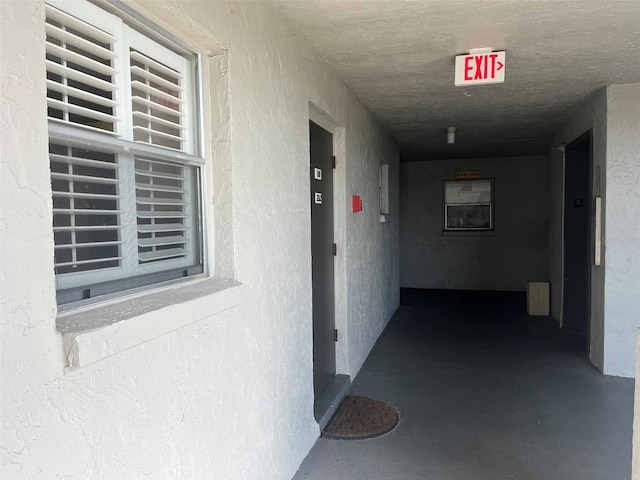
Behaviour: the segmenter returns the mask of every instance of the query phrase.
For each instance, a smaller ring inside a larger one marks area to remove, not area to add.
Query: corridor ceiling
[[[640,82],[640,0],[425,0],[421,1],[321,0],[275,0],[275,5],[316,50],[320,58],[332,67],[400,145],[404,161],[541,154],[547,154],[552,135],[590,95],[605,85]],[[506,51],[506,80],[504,84],[454,87],[454,57],[481,46]],[[446,131],[449,126],[457,127],[456,144],[446,145]]]

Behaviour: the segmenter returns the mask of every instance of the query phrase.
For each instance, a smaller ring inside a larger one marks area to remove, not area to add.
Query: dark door
[[[334,267],[333,244],[334,240],[333,223],[333,139],[332,134],[310,121],[310,185],[311,207],[311,234],[313,309],[313,346],[314,392],[316,400],[335,377],[335,344]]]
[[[589,333],[590,293],[590,261],[591,177],[591,133],[589,132],[566,147],[565,154],[565,207],[564,230],[564,282],[563,327],[567,333],[583,338],[581,342],[588,349]]]

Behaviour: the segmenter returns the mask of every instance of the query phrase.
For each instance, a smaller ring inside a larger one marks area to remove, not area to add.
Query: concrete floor
[[[631,447],[634,380],[603,376],[587,360],[582,344],[565,338],[550,318],[526,316],[524,294],[489,294],[402,290],[402,305],[378,341],[352,386],[351,393],[381,399],[396,407],[401,417],[398,427],[387,435],[370,440],[349,441],[320,438],[295,475],[294,480],[504,480],[629,480],[631,476]]]

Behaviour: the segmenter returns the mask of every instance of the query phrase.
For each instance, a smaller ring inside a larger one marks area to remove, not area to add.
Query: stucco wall
[[[416,288],[496,290],[526,291],[528,281],[547,281],[548,157],[534,157],[409,162],[401,164],[400,192],[401,214],[401,287]],[[483,178],[495,178],[495,232],[490,235],[449,233],[442,235],[442,180],[455,178],[456,170],[480,170]]]
[[[222,274],[232,275],[245,285],[240,305],[215,315],[207,315],[201,304],[185,301],[159,312],[165,323],[199,312],[201,320],[145,341],[90,365],[68,370],[62,338],[55,330],[56,311],[46,119],[43,6],[41,2],[0,2],[2,13],[1,218],[2,264],[0,268],[2,373],[2,478],[134,479],[150,478],[289,479],[319,434],[313,411],[308,140],[309,101],[325,112],[336,124],[338,281],[344,290],[340,299],[344,316],[337,320],[344,340],[338,343],[339,371],[355,375],[398,303],[398,148],[333,72],[317,61],[301,37],[265,2],[137,2],[131,5],[200,51],[204,58],[206,95],[219,110],[207,113],[207,207],[214,244],[209,267]],[[391,164],[392,222],[378,223],[378,164]],[[365,210],[360,214],[350,214],[347,199],[353,194],[363,195]]]
[[[590,360],[606,374],[633,377],[635,368],[635,332],[640,323],[640,239],[637,219],[640,218],[640,195],[637,190],[640,176],[640,84],[609,86],[598,91],[572,116],[572,120],[563,127],[554,140],[551,153],[550,266],[554,298],[562,299],[562,201],[563,156],[561,151],[553,148],[570,142],[589,129],[593,130],[593,195],[602,197],[603,208],[602,237],[602,262],[600,267],[591,266],[591,335]],[[552,304],[554,318],[561,319],[562,303],[557,301]]]
[[[605,318],[604,373],[632,377],[635,371],[635,347],[636,331],[640,323],[640,84],[627,85],[615,85],[607,88],[607,130],[606,221],[607,225],[606,240]]]
[[[346,141],[347,150],[362,160],[358,163],[347,161],[347,204],[346,233],[347,238],[346,249],[348,300],[348,355],[349,374],[354,375],[359,371],[375,341],[399,305],[399,210],[399,165],[396,160],[390,163],[386,159],[399,159],[398,152],[395,146],[387,141],[380,130],[377,135],[372,125],[368,130],[372,135],[358,138],[352,137]],[[389,185],[391,190],[389,214],[385,223],[380,223],[380,212],[379,165],[389,163]],[[360,195],[363,203],[363,212],[351,213],[351,195]],[[358,119],[354,114],[354,120],[367,124],[372,122],[363,116]]]
[[[606,180],[607,120],[606,89],[601,89],[581,105],[555,137],[551,146],[549,188],[550,197],[549,224],[549,268],[551,283],[551,314],[561,325],[562,321],[563,277],[563,243],[564,173],[564,154],[561,148],[591,129],[593,146],[592,157],[593,166],[592,177],[592,188],[593,196],[602,196],[603,211],[606,207]],[[602,242],[602,266],[591,266],[590,345],[590,360],[602,371],[604,367],[604,286],[606,260],[605,256],[606,244]],[[602,239],[605,239],[607,223],[603,217],[602,230]]]

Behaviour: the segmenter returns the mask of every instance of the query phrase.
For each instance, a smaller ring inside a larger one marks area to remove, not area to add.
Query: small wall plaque
[[[462,171],[456,171],[456,179],[460,180],[461,179],[477,179],[481,178],[481,171],[479,170],[464,170]]]

